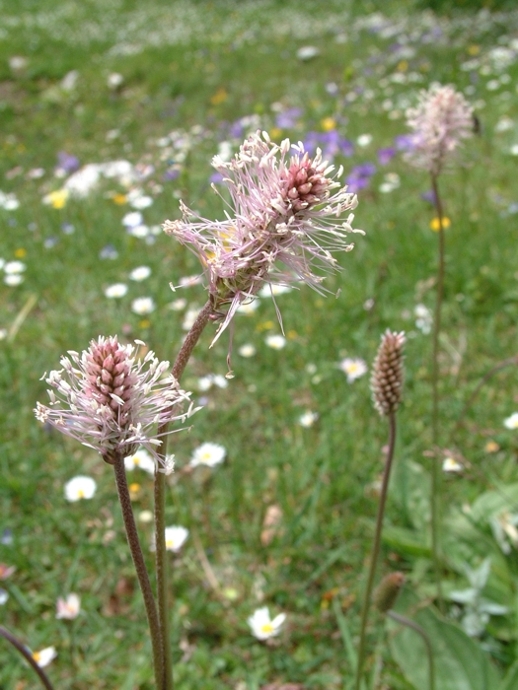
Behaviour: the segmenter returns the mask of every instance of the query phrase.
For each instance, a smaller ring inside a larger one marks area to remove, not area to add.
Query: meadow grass
[[[518,293],[516,259],[518,109],[516,44],[517,12],[437,17],[408,8],[404,16],[388,3],[383,16],[338,0],[302,10],[297,2],[147,2],[38,2],[1,2],[0,119],[2,126],[1,191],[17,196],[19,208],[1,209],[0,258],[26,264],[21,285],[0,285],[0,537],[0,561],[17,569],[2,585],[9,595],[0,619],[35,650],[54,644],[59,655],[48,670],[58,688],[151,688],[151,658],[143,608],[127,548],[110,468],[94,453],[40,426],[33,417],[35,402],[46,398],[43,376],[67,350],[83,350],[99,333],[146,341],[162,360],[175,358],[186,311],[205,304],[204,287],[168,288],[201,271],[190,252],[159,232],[143,238],[128,234],[121,221],[134,208],[122,198],[128,187],[114,179],[102,179],[98,188],[57,208],[41,200],[65,183],[53,173],[60,150],[77,156],[82,165],[125,159],[140,169],[139,185],[154,202],[141,212],[149,229],[179,216],[178,198],[208,217],[221,217],[222,201],[210,190],[210,160],[224,140],[235,150],[246,133],[259,127],[278,140],[335,130],[353,143],[352,156],[335,155],[347,175],[355,165],[372,162],[378,167],[359,197],[355,225],[367,232],[341,260],[344,270],[324,283],[332,294],[325,298],[304,287],[278,296],[287,341],[281,351],[267,347],[264,336],[280,332],[271,298],[262,298],[256,312],[237,315],[232,364],[235,376],[226,387],[199,391],[199,377],[226,373],[227,335],[210,350],[211,325],[204,334],[181,384],[204,403],[189,433],[172,437],[177,464],[167,501],[167,523],[188,526],[191,536],[180,554],[172,556],[174,589],[174,655],[177,688],[257,688],[275,681],[329,689],[350,687],[353,676],[335,612],[343,614],[352,637],[358,634],[358,616],[376,509],[375,483],[381,474],[386,428],[372,408],[367,375],[349,384],[337,364],[346,356],[372,361],[385,328],[407,331],[405,396],[400,414],[395,476],[389,502],[383,571],[402,569],[420,595],[433,593],[425,487],[431,467],[430,337],[415,327],[414,308],[421,303],[433,309],[437,235],[429,227],[434,208],[420,196],[430,188],[426,175],[409,169],[399,152],[383,166],[376,153],[407,132],[402,113],[431,82],[454,83],[471,100],[482,123],[481,133],[465,144],[462,162],[440,180],[450,227],[446,232],[446,286],[441,347],[441,453],[461,458],[465,469],[442,482],[446,541],[450,518],[485,491],[518,482],[516,432],[502,426],[518,404],[516,367],[507,367],[490,379],[461,420],[462,407],[482,376],[495,364],[515,354]],[[516,659],[517,621],[511,613],[502,625],[494,618],[484,638],[496,664],[504,670]],[[289,615],[283,633],[272,644],[262,645],[252,637],[245,620],[262,603]],[[369,646],[383,662],[383,682],[396,690],[410,687],[383,644],[383,626],[370,626]],[[0,687],[21,689],[35,686],[28,667],[0,645]],[[226,462],[211,473],[186,471],[192,450],[207,440],[226,446]],[[94,477],[99,487],[92,500],[69,504],[63,496],[64,483],[80,473]],[[82,614],[74,622],[55,620],[55,599],[71,591],[81,594]],[[140,485],[133,498],[137,517],[152,506],[152,478],[136,469],[128,479]],[[260,543],[264,514],[272,504],[283,510],[278,532],[269,545]],[[506,604],[518,581],[510,566],[508,583],[496,578],[489,583],[493,600]],[[465,587],[459,555],[445,564],[445,584]],[[132,299],[152,296],[156,309],[145,316],[131,312]],[[124,298],[108,300],[103,290],[120,281],[130,287]],[[130,270],[149,265],[152,275],[142,283],[128,280]],[[464,556],[475,566],[490,532]],[[307,45],[318,47],[318,57],[299,60],[296,50]],[[299,417],[308,410],[319,414],[311,428],[300,426]],[[139,522],[147,556],[153,527]],[[278,116],[297,107],[291,126],[279,126]],[[249,359],[238,354],[244,344],[253,344],[258,352]],[[106,82],[112,73],[122,74],[122,84],[110,88]],[[242,133],[233,134],[230,125],[247,116]],[[71,89],[62,81],[73,69],[79,72]],[[26,64],[13,68],[12,56],[26,57]],[[208,579],[203,552],[212,568]]]

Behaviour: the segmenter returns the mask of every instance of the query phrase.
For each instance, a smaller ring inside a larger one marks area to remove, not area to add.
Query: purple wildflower
[[[395,154],[395,147],[387,147],[385,148],[380,148],[377,153],[379,165],[387,165],[391,161]]]
[[[288,129],[293,128],[296,124],[298,119],[302,113],[302,110],[299,108],[293,107],[279,113],[276,117],[276,126],[282,129]]]
[[[80,165],[79,159],[75,156],[64,151],[60,151],[58,154],[58,169],[63,171],[64,173],[69,174],[79,169]]]
[[[427,91],[422,91],[417,107],[408,109],[406,113],[408,126],[413,130],[414,149],[406,154],[407,159],[416,166],[427,170],[434,176],[439,174],[447,160],[459,145],[462,139],[471,136],[473,132],[473,109],[463,96],[451,86],[442,86],[435,84]]]
[[[177,381],[170,375],[163,377],[169,367],[169,362],[160,362],[150,350],[142,360],[135,360],[134,353],[136,348],[132,345],[121,345],[116,336],[91,341],[90,347],[80,355],[72,350],[68,352],[69,356],[61,359],[62,370],[51,371],[45,381],[55,390],[49,390],[50,408],[38,402],[35,412],[37,420],[51,425],[64,434],[99,452],[105,461],[112,464],[119,458],[134,454],[139,447],[145,447],[158,462],[156,447],[162,445],[156,434],[155,428],[175,420],[184,420],[195,411],[190,404],[186,413],[175,412],[183,403],[189,400],[189,394],[179,388]]]
[[[341,215],[357,207],[357,198],[338,182],[342,169],[332,176],[333,167],[326,164],[319,150],[312,159],[301,144],[292,146],[287,138],[280,146],[271,142],[267,134],[258,132],[246,139],[233,159],[227,163],[215,156],[213,166],[222,174],[231,198],[231,212],[224,221],[211,221],[196,215],[181,202],[182,220],[165,222],[164,231],[192,249],[202,262],[208,281],[209,292],[215,312],[227,310],[214,342],[228,325],[240,304],[254,296],[265,283],[291,283],[302,280],[320,293],[323,279],[312,271],[316,267],[328,272],[340,269],[331,251],[348,251],[353,248],[347,237],[354,217],[351,212],[341,221]],[[278,263],[283,263],[287,270],[277,268]],[[289,159],[291,148],[295,153]]]

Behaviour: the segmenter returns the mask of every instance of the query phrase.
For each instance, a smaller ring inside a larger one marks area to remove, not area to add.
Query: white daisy
[[[193,453],[190,463],[190,467],[195,467],[200,465],[204,465],[208,467],[213,467],[223,462],[226,455],[226,449],[221,445],[215,443],[207,442],[199,446]]]
[[[90,477],[81,475],[75,477],[66,483],[64,487],[65,497],[69,502],[76,502],[82,499],[90,499],[94,496],[96,489],[96,483],[94,479]]]
[[[180,526],[171,526],[165,528],[165,537],[166,549],[170,551],[177,552],[179,551],[185,542],[189,534],[189,530],[187,528]]]
[[[106,297],[110,299],[121,298],[127,294],[128,288],[127,284],[121,283],[116,283],[105,288],[104,293]]]
[[[286,618],[286,614],[282,613],[277,615],[273,620],[271,619],[268,607],[263,607],[254,611],[253,615],[246,620],[251,629],[253,635],[259,640],[263,641],[279,634],[280,629]]]
[[[359,358],[344,358],[338,365],[341,370],[346,374],[348,383],[351,383],[365,374],[368,370],[367,364],[363,359]]]
[[[141,297],[132,301],[131,310],[136,314],[141,316],[149,314],[155,310],[155,304],[153,298],[149,297]]]

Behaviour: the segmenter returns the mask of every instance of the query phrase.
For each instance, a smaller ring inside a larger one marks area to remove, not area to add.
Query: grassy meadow
[[[403,3],[228,1],[39,0],[0,0],[0,565],[0,621],[35,651],[54,645],[58,656],[46,670],[57,688],[143,690],[153,687],[150,648],[144,612],[125,537],[111,469],[97,454],[36,422],[35,401],[48,402],[43,373],[56,369],[67,350],[83,351],[96,336],[118,334],[122,341],[143,340],[162,359],[173,360],[193,314],[207,301],[196,257],[160,230],[164,220],[179,218],[179,198],[208,218],[223,217],[223,201],[211,190],[213,154],[234,154],[247,134],[261,128],[278,142],[285,138],[321,147],[357,192],[355,249],[338,257],[344,271],[326,278],[327,298],[302,285],[275,297],[283,318],[285,341],[269,337],[282,335],[271,296],[262,296],[235,318],[231,381],[227,378],[228,332],[209,350],[215,326],[207,327],[181,382],[203,408],[192,419],[192,430],[171,437],[177,471],[168,478],[167,524],[189,528],[187,543],[172,555],[175,683],[178,690],[351,689],[354,650],[388,428],[372,407],[368,372],[350,380],[339,364],[356,357],[370,368],[384,330],[406,331],[405,387],[379,574],[403,570],[414,612],[430,607],[436,590],[430,553],[429,490],[432,462],[456,461],[441,483],[444,621],[466,632],[474,616],[469,642],[510,689],[518,655],[518,429],[503,423],[518,411],[518,362],[497,366],[517,355],[518,271],[516,250],[518,226],[518,11],[434,15]],[[427,321],[434,308],[438,245],[428,176],[403,160],[401,137],[408,133],[403,113],[433,81],[454,85],[474,106],[480,126],[440,184],[447,216],[445,297],[440,348],[440,448],[433,448],[431,432],[431,337]],[[395,627],[373,612],[369,622],[368,689],[422,690],[405,660]],[[137,468],[127,475],[146,556],[152,564],[152,476]],[[0,643],[0,689],[27,690],[37,686],[32,672],[3,639]],[[279,636],[263,644],[253,637],[246,619],[261,605],[288,616]],[[224,445],[227,458],[212,470],[188,467],[192,452],[205,441]],[[90,500],[67,502],[63,486],[78,474],[94,478],[98,488]],[[56,599],[72,592],[81,596],[81,613],[74,621],[56,619]],[[490,557],[490,575],[477,584],[471,576]],[[468,604],[450,593],[476,589]],[[497,688],[488,681],[473,680],[472,690]],[[488,601],[507,608],[497,616],[483,606]],[[265,532],[265,516],[277,518],[273,532]]]

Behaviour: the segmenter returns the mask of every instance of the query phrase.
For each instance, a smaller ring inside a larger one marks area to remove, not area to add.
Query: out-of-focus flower
[[[178,382],[170,375],[165,375],[169,369],[169,362],[158,360],[152,351],[148,351],[143,359],[135,359],[135,346],[119,344],[117,337],[101,337],[81,354],[69,350],[69,356],[61,359],[62,370],[52,372],[44,379],[52,387],[49,391],[50,407],[37,403],[36,416],[39,421],[49,423],[58,430],[100,453],[105,461],[112,464],[120,457],[131,455],[142,445],[158,462],[156,447],[162,445],[155,429],[173,421],[184,420],[195,411],[189,403],[189,394],[179,388]],[[181,412],[184,403],[188,404],[188,410]]]
[[[3,264],[3,269],[6,274],[10,275],[23,273],[26,269],[26,265],[20,261],[10,261]]]
[[[210,442],[206,442],[196,448],[191,457],[190,466],[194,467],[202,465],[209,467],[213,467],[223,462],[226,455],[226,450],[222,445]]]
[[[463,465],[457,460],[450,456],[443,460],[442,468],[444,472],[449,473],[459,473],[463,471]]]
[[[413,133],[410,150],[405,154],[405,158],[414,165],[428,171],[433,175],[438,175],[460,144],[462,139],[472,136],[473,132],[473,109],[462,94],[458,93],[451,85],[443,86],[434,83],[428,91],[421,91],[419,103],[416,108],[409,108],[406,113],[407,123]]]
[[[317,47],[308,45],[309,46],[303,46],[297,50],[296,56],[299,60],[304,61],[308,61],[316,57],[320,54],[320,50]]]
[[[152,297],[140,297],[132,301],[131,308],[132,312],[140,316],[149,314],[154,311],[155,307],[154,301]]]
[[[265,337],[265,341],[268,347],[273,348],[271,349],[279,350],[284,348],[286,344],[286,338],[279,334],[271,334]]]
[[[105,297],[112,299],[121,298],[127,294],[128,288],[127,284],[121,283],[117,283],[107,287],[104,291]]]
[[[368,369],[366,362],[360,358],[344,358],[338,365],[341,370],[346,374],[348,383],[351,383],[362,376],[367,373]]]
[[[55,191],[48,194],[43,197],[43,203],[51,206],[56,209],[62,209],[66,204],[69,197],[69,191],[63,188]]]
[[[4,563],[0,563],[0,581],[5,580],[11,576],[16,570],[16,566],[8,566]]]
[[[302,427],[307,428],[311,427],[317,420],[319,416],[317,412],[307,411],[300,416],[298,422]]]
[[[166,549],[173,552],[178,552],[181,548],[185,542],[189,535],[189,531],[187,528],[180,526],[171,526],[165,528],[165,539]]]
[[[509,429],[518,429],[518,412],[516,412],[504,420],[504,426]]]
[[[152,474],[155,472],[155,462],[151,454],[146,449],[139,449],[134,454],[124,457],[125,470],[130,471],[137,468]]]
[[[16,286],[21,284],[24,280],[24,276],[21,274],[9,274],[11,275],[6,275],[4,278],[4,283],[9,286]]]
[[[122,74],[114,72],[109,74],[107,78],[107,85],[109,89],[115,90],[124,83],[124,78]]]
[[[151,268],[147,266],[140,266],[130,271],[129,278],[134,281],[140,282],[148,278],[151,274]]]
[[[323,278],[312,271],[317,267],[328,272],[340,270],[332,251],[349,251],[353,246],[348,239],[354,215],[350,212],[357,206],[357,198],[338,182],[343,170],[332,176],[333,167],[324,162],[320,151],[312,159],[301,144],[292,146],[288,138],[279,146],[271,142],[267,134],[257,132],[246,140],[232,160],[227,162],[215,157],[212,164],[222,175],[231,197],[232,214],[223,221],[210,221],[197,215],[182,203],[183,220],[165,222],[164,231],[190,247],[199,256],[207,277],[210,297],[215,311],[221,313],[222,322],[213,343],[230,322],[240,304],[256,295],[265,283],[289,284],[298,281],[305,282],[320,293],[325,292],[321,285]],[[279,271],[278,264],[284,264],[287,270]],[[291,149],[295,154],[287,158]]]
[[[438,232],[441,228],[446,229],[451,226],[451,222],[448,217],[444,217],[440,220],[437,216],[430,221],[430,229],[435,232]]]
[[[256,353],[256,349],[254,345],[252,344],[244,344],[238,348],[238,354],[244,358],[248,358],[253,357]]]
[[[69,502],[76,502],[83,499],[91,499],[95,494],[97,486],[95,480],[92,478],[87,476],[79,475],[67,482],[64,487],[65,497]]]
[[[279,634],[281,628],[286,618],[286,614],[282,613],[277,615],[273,620],[271,619],[268,607],[263,607],[254,611],[253,615],[246,620],[251,629],[253,635],[259,640],[263,641]]]
[[[432,328],[433,322],[433,317],[430,311],[424,304],[419,304],[415,306],[414,312],[416,319],[415,324],[418,329],[425,335],[430,333]]]
[[[32,656],[40,668],[46,667],[48,665],[57,657],[57,653],[55,647],[51,646],[38,651],[33,653],[32,652]]]
[[[0,190],[0,207],[6,210],[15,210],[19,208],[20,204],[19,200],[17,198],[14,193],[5,193]]]
[[[5,605],[9,598],[9,595],[7,591],[2,588],[0,588],[0,605]]]
[[[62,619],[73,620],[80,614],[80,598],[76,593],[71,593],[65,598],[58,597],[56,604],[56,619]]]

